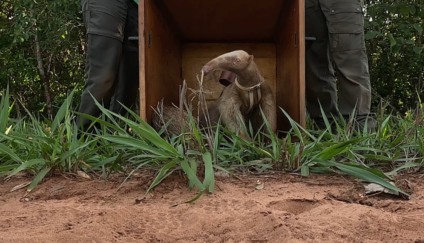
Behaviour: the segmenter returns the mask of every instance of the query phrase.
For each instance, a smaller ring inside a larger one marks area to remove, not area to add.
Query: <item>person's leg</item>
[[[87,46],[85,76],[85,86],[81,98],[79,112],[87,114],[96,117],[100,115],[100,111],[93,100],[92,96],[98,101],[108,107],[110,102],[119,68],[122,51],[122,43],[124,36],[124,32],[127,10],[125,0],[82,0],[82,5],[84,21],[87,31]],[[78,117],[78,124],[85,130],[90,125],[91,121],[82,117]]]
[[[138,40],[129,40],[129,37],[138,37],[138,5],[132,0],[126,0],[128,3],[127,18],[124,37],[122,56],[117,83],[114,95],[112,99],[111,108],[112,111],[123,114],[126,110],[122,109],[121,103],[128,108],[132,108],[136,107],[136,103],[139,90],[139,67],[138,44]]]
[[[370,115],[371,95],[371,89],[367,55],[366,53],[364,35],[364,25],[363,4],[358,0],[320,0],[323,13],[325,14],[329,33],[330,45],[330,53],[339,74],[338,97],[338,107],[341,114],[346,118],[355,110],[358,121],[365,117]]]
[[[315,37],[316,39],[309,47],[306,53],[306,92],[307,110],[311,118],[318,123],[322,123],[322,117],[321,106],[326,117],[330,119],[338,113],[337,108],[337,96],[336,79],[329,53],[329,45],[328,34],[325,17],[321,10],[319,0],[306,0],[306,27],[305,31],[307,37]],[[324,124],[317,124],[321,126]]]

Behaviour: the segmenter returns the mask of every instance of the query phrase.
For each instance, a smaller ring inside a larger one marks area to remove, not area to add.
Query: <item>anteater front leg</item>
[[[270,88],[268,87],[267,87],[263,89],[263,97],[260,103],[260,107],[263,113],[265,118],[268,122],[273,132],[276,132],[277,128],[277,108],[274,97]],[[258,114],[261,115],[263,114]]]
[[[244,138],[250,137],[244,132],[245,125],[244,118],[240,110],[242,103],[238,96],[236,96],[231,92],[224,92],[230,90],[225,90],[220,99],[219,105],[219,109],[221,120],[224,126],[229,130],[239,135]]]

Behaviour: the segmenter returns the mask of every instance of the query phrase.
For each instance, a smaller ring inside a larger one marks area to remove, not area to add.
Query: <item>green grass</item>
[[[221,170],[229,173],[246,172],[265,173],[271,170],[281,170],[306,176],[312,173],[327,173],[346,174],[365,181],[376,183],[398,192],[401,190],[389,183],[397,173],[423,165],[424,143],[423,109],[421,106],[403,116],[379,113],[377,130],[372,132],[352,130],[350,124],[342,119],[335,121],[336,132],[331,132],[330,123],[325,130],[311,129],[311,124],[305,128],[301,127],[282,110],[279,111],[290,120],[292,129],[280,137],[268,133],[253,135],[250,141],[243,140],[228,131],[220,125],[203,132],[196,124],[194,118],[190,119],[190,130],[178,135],[167,135],[165,129],[160,132],[156,131],[131,110],[124,116],[111,112],[98,104],[103,113],[101,119],[85,116],[100,124],[95,134],[82,134],[78,136],[78,129],[74,122],[76,114],[72,106],[73,93],[69,94],[52,121],[36,116],[28,111],[25,117],[15,118],[10,116],[13,105],[10,101],[8,90],[1,92],[0,109],[0,176],[9,178],[23,172],[31,175],[33,179],[29,189],[33,189],[47,176],[64,173],[75,173],[82,171],[104,178],[113,173],[124,173],[128,179],[139,170],[147,169],[156,171],[155,177],[148,187],[148,191],[161,183],[168,176],[178,171],[182,171],[186,175],[188,187],[197,189],[198,196],[205,192],[213,192],[215,184],[214,172]],[[266,123],[265,130],[270,130]]]

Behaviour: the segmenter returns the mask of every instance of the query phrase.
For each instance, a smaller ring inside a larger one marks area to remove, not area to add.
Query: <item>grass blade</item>
[[[8,86],[4,94],[1,95],[0,106],[0,133],[4,133],[6,130],[7,124],[9,119],[10,107],[10,103],[9,99],[10,99],[9,91],[9,87]]]
[[[214,174],[212,158],[210,152],[205,152],[202,157],[205,167],[205,175],[203,183],[204,187],[209,189],[208,190],[209,192],[213,192],[214,190],[215,182],[214,178]]]
[[[11,172],[7,177],[8,178],[12,177],[13,176],[22,171],[27,170],[27,169],[39,164],[44,164],[47,162],[43,159],[32,159],[34,160],[25,161],[27,162],[23,163],[18,167]]]
[[[197,187],[200,191],[204,191],[205,189],[205,187],[201,182],[197,176],[195,171],[191,168],[188,161],[187,160],[183,160],[182,162],[181,160],[181,166],[182,170],[183,170],[188,178],[189,181]]]
[[[3,154],[7,155],[15,162],[22,163],[22,159],[11,149],[2,143],[0,143],[0,155]]]
[[[348,151],[351,145],[358,141],[359,141],[363,138],[356,138],[351,140],[340,143],[338,143],[326,148],[319,153],[313,158],[316,158],[322,160],[329,160],[335,156],[338,155],[342,154]]]
[[[360,165],[352,165],[337,163],[333,163],[333,166],[349,175],[363,180],[369,182],[378,184],[386,188],[409,196],[409,195],[390,183],[386,180],[388,178],[385,176],[381,176],[380,177],[381,173],[375,173],[376,170],[371,170],[368,168],[364,166]]]
[[[117,136],[109,135],[105,135],[100,137],[104,139],[117,144],[121,144],[129,147],[138,149],[143,151],[143,154],[147,152],[158,156],[163,159],[170,158],[174,159],[176,154],[169,153],[169,152],[165,150],[165,151],[152,146],[141,140],[135,138],[129,137]]]
[[[29,191],[32,191],[43,179],[51,169],[51,167],[45,167],[38,173],[32,181],[28,188]]]
[[[72,102],[74,91],[72,91],[67,97],[61,106],[56,114],[56,115],[51,126],[51,130],[52,132],[56,131],[56,130],[58,126],[69,113],[70,111],[70,107]]]
[[[151,184],[147,190],[147,192],[148,192],[155,187],[161,183],[165,178],[171,174],[173,169],[175,169],[178,165],[179,164],[175,161],[170,161],[172,162],[169,162],[163,166],[162,166],[154,180]]]

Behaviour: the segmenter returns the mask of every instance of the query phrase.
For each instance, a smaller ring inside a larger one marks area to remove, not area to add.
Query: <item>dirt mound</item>
[[[126,183],[118,190],[121,179],[109,181],[56,178],[50,178],[34,191],[28,194],[23,189],[10,192],[13,187],[29,180],[25,178],[16,178],[0,184],[0,222],[1,242],[194,242],[390,242],[424,242],[424,186],[419,175],[407,179],[414,188],[413,197],[409,200],[396,199],[379,195],[365,196],[362,188],[358,182],[347,178],[332,176],[314,176],[306,178],[285,174],[275,174],[263,176],[242,176],[238,178],[217,178],[216,192],[202,197],[194,203],[183,203],[197,194],[188,190],[183,179],[177,176],[167,180],[146,196],[145,191],[147,183],[141,177],[132,179]]]

